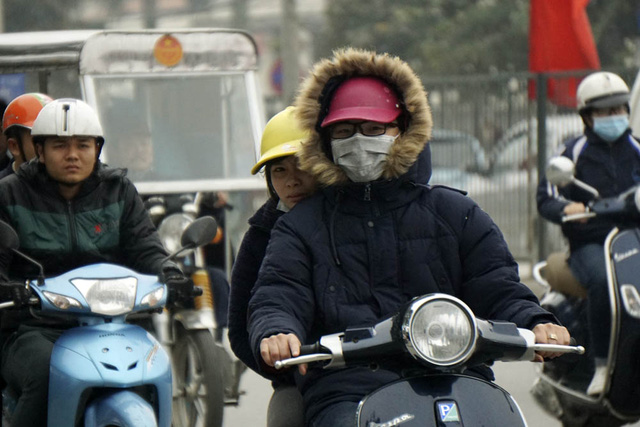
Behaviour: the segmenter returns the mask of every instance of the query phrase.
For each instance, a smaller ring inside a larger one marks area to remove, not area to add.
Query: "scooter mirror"
[[[549,182],[559,187],[563,187],[573,182],[575,178],[575,166],[572,160],[563,156],[558,156],[550,159],[546,171],[546,177]]]
[[[0,248],[7,249],[18,249],[20,244],[19,238],[15,230],[8,224],[6,222],[0,221]]]
[[[183,232],[181,240],[181,245],[184,247],[198,247],[210,242],[213,240],[217,233],[217,222],[212,216],[203,216],[192,222]]]

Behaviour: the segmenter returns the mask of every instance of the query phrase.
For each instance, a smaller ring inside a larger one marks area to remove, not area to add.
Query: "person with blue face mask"
[[[585,125],[584,134],[568,141],[560,148],[560,155],[570,158],[575,164],[575,177],[598,190],[601,197],[617,196],[640,182],[640,143],[631,133],[629,126],[629,88],[620,76],[610,72],[597,72],[584,77],[577,90],[578,111]],[[600,218],[571,222],[561,223],[562,216],[586,212],[586,205],[595,196],[575,186],[568,186],[560,189],[552,185],[543,177],[538,187],[537,202],[539,213],[546,219],[562,226],[563,235],[568,239],[570,253],[568,262],[573,274],[587,290],[588,297],[587,302],[591,347],[594,355],[595,373],[587,390],[589,395],[597,395],[602,392],[606,376],[606,363],[611,325],[604,253],[605,238],[614,225],[610,220]]]
[[[320,336],[344,331],[348,327],[372,325],[395,312],[414,297],[441,291],[462,298],[478,317],[510,321],[533,331],[539,343],[568,344],[569,334],[550,313],[540,307],[534,294],[519,279],[517,266],[497,226],[484,211],[461,191],[428,184],[431,173],[431,155],[428,144],[433,123],[426,92],[419,78],[406,62],[390,55],[350,48],[336,51],[332,57],[319,61],[303,84],[295,103],[300,128],[308,133],[296,154],[300,168],[314,178],[319,187],[315,194],[297,203],[294,209],[279,218],[270,233],[269,241],[246,313],[250,345],[260,370],[273,373],[274,362],[299,354],[301,344],[311,344]],[[291,372],[303,397],[306,426],[355,426],[358,402],[370,392],[401,377],[392,370],[351,367],[331,371],[314,364]],[[487,366],[475,366],[469,370],[487,380],[494,378]],[[536,357],[555,357],[557,353],[540,353]]]

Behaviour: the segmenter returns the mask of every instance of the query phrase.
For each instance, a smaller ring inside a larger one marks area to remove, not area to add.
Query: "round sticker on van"
[[[154,48],[154,56],[157,62],[168,67],[174,66],[180,62],[183,56],[183,51],[180,42],[172,35],[167,34],[160,37],[156,42]]]

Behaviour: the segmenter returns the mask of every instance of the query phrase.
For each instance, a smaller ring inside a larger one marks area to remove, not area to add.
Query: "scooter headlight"
[[[87,302],[92,312],[105,315],[115,316],[127,313],[131,311],[135,304],[137,285],[137,279],[134,277],[123,277],[125,278],[107,279],[73,279],[71,282],[83,296]]]
[[[193,222],[193,216],[180,213],[178,214],[174,214],[169,216],[163,220],[158,228],[158,233],[165,248],[170,253],[174,253],[182,247],[181,242],[182,235],[187,226]],[[186,251],[182,254],[186,255],[190,251]]]
[[[438,366],[450,366],[458,364],[466,360],[471,354],[475,346],[476,338],[476,324],[475,317],[471,311],[462,301],[444,294],[437,294],[421,298],[413,302],[405,314],[402,329],[406,347],[413,356]]]
[[[625,309],[628,314],[636,318],[640,318],[640,296],[635,286],[628,284],[623,284],[620,288],[623,304]]]

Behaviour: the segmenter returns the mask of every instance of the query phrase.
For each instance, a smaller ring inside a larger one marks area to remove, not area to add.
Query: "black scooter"
[[[402,379],[386,385],[368,395],[362,400],[354,417],[359,427],[406,426],[466,426],[526,426],[526,422],[517,404],[507,391],[493,383],[465,373],[466,368],[501,361],[533,360],[535,351],[573,352],[582,353],[585,348],[559,345],[535,344],[535,337],[532,331],[518,328],[513,323],[488,321],[476,318],[467,305],[455,297],[444,294],[431,294],[414,299],[395,315],[368,328],[350,329],[342,333],[324,336],[314,345],[303,346],[301,356],[277,362],[276,369],[299,364],[324,361],[326,369],[356,366],[391,369],[401,373]]]
[[[640,186],[633,188],[614,198],[600,198],[597,191],[574,177],[574,163],[566,157],[558,157],[551,160],[547,172],[547,180],[557,186],[576,185],[593,194],[594,198],[587,207],[588,212],[564,217],[563,222],[605,216],[614,220],[617,226],[609,233],[604,246],[611,311],[611,330],[607,365],[608,375],[603,394],[589,397],[586,392],[594,371],[593,357],[588,353],[585,357],[576,358],[569,355],[544,363],[532,392],[539,405],[562,422],[564,426],[618,426],[634,422],[640,419],[640,312]],[[566,254],[555,253],[534,267],[533,274],[537,281],[547,287],[548,291],[541,301],[542,306],[556,315],[580,345],[590,348],[585,298],[587,294],[572,275],[566,262]]]

